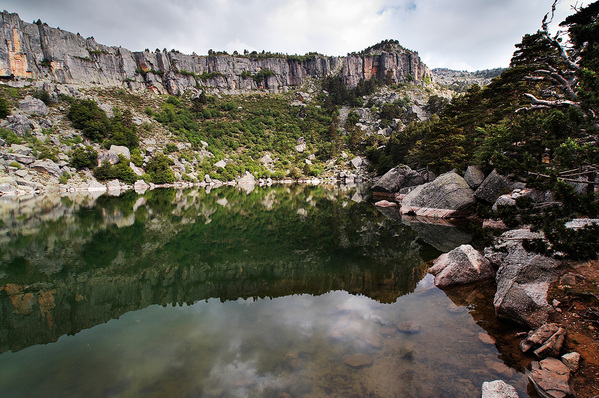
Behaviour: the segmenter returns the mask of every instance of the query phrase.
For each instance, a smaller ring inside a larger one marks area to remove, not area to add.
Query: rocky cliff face
[[[92,38],[84,38],[79,35],[54,28],[42,23],[30,24],[22,21],[18,15],[4,11],[0,16],[0,79],[29,78],[58,83],[111,86],[127,85],[133,89],[147,88],[155,92],[177,94],[190,88],[206,87],[235,92],[245,92],[262,89],[272,92],[283,92],[300,85],[310,78],[320,78],[340,73],[343,80],[349,87],[353,87],[362,79],[367,80],[371,78],[386,79],[391,83],[407,81],[427,81],[432,78],[432,73],[422,62],[416,53],[398,47],[392,51],[382,51],[376,54],[352,55],[345,57],[331,57],[319,55],[301,58],[297,57],[275,56],[257,59],[247,56],[215,55],[203,56],[181,54],[177,51],[135,52],[119,47],[110,47],[99,44]],[[258,78],[261,71],[264,79]]]

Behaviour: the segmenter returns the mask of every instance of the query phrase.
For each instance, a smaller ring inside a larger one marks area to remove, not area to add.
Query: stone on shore
[[[475,190],[481,185],[485,178],[484,172],[482,170],[480,166],[470,165],[467,169],[464,175],[464,179],[473,190]]]
[[[506,383],[502,380],[496,380],[491,382],[484,382],[482,386],[482,398],[519,398],[516,389],[512,386]]]
[[[477,199],[487,203],[492,204],[503,194],[508,193],[511,189],[512,186],[509,180],[505,177],[501,175],[495,170],[493,170],[476,190],[475,195]]]
[[[570,384],[570,371],[567,366],[558,359],[554,358],[547,358],[539,362],[535,361],[531,363],[532,370],[528,377],[531,383],[541,398],[563,398],[573,396],[574,392]]]
[[[449,172],[437,177],[434,181],[417,187],[405,196],[401,204],[401,210],[402,214],[413,214],[419,216],[446,218],[464,217],[471,213],[475,203],[474,193],[464,179],[455,172]]]
[[[527,352],[534,348],[535,348],[534,353],[540,358],[545,358],[550,356],[555,357],[559,356],[561,350],[565,339],[566,331],[557,324],[553,323],[545,324],[535,330],[531,330],[525,339],[520,342],[519,346],[522,352]]]
[[[470,245],[466,244],[458,247],[448,253],[443,254],[433,261],[433,265],[429,270],[435,277],[435,286],[442,287],[467,284],[487,279],[493,278],[495,272],[488,259]]]
[[[384,194],[393,194],[399,192],[402,188],[415,186],[425,183],[424,177],[412,169],[408,166],[397,166],[386,173],[373,185],[372,190],[374,192]]]

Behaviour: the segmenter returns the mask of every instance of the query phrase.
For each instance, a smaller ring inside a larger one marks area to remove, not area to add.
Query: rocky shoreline
[[[497,289],[493,303],[496,316],[505,322],[514,323],[527,331],[520,345],[520,349],[535,359],[531,364],[528,379],[540,397],[574,397],[576,393],[573,388],[574,380],[587,378],[589,373],[595,373],[596,358],[591,358],[572,349],[573,344],[567,338],[568,325],[562,322],[569,309],[563,309],[559,300],[553,299],[555,286],[564,286],[563,279],[571,265],[563,261],[526,250],[522,243],[533,240],[545,240],[542,232],[533,232],[529,226],[521,226],[510,230],[501,220],[477,220],[485,228],[505,231],[481,252],[468,245],[460,246],[433,261],[428,271],[435,276],[435,285],[441,288],[470,284],[494,278]],[[512,180],[494,171],[486,176],[479,167],[470,166],[462,177],[455,170],[432,179],[428,171],[415,171],[406,166],[398,166],[376,181],[372,188],[375,198],[384,199],[376,202],[376,206],[396,208],[401,215],[448,220],[459,218],[477,219],[474,210],[477,203],[492,205],[495,211],[499,206],[515,206],[517,198],[524,196],[540,204],[554,201],[550,193],[527,188],[525,183]],[[516,391],[501,380],[483,384],[483,397],[518,397]],[[599,223],[593,219],[576,219],[566,223],[566,228],[574,229],[586,225]],[[598,296],[588,291],[587,296],[592,295],[599,302]],[[590,325],[590,334],[595,333],[595,328]],[[597,388],[591,383],[586,389]],[[597,320],[590,319],[589,325]],[[585,371],[578,370],[585,367]]]

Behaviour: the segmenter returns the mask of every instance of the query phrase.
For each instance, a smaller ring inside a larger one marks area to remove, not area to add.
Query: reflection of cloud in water
[[[223,393],[230,397],[237,397],[241,398],[253,396],[260,396],[267,391],[282,391],[287,383],[283,377],[279,377],[269,372],[262,374],[259,373],[257,364],[255,360],[242,361],[238,353],[231,363],[218,363],[212,370],[205,384],[205,392],[209,395],[213,394],[219,396]]]

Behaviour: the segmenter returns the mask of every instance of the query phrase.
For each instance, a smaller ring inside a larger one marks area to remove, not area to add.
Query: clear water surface
[[[82,195],[0,199],[0,397],[479,397],[483,381],[502,379],[515,386],[526,397],[526,380],[519,363],[501,347],[510,345],[490,314],[491,288],[485,286],[444,292],[434,287],[425,262],[471,239],[469,232],[454,226],[402,219],[394,211],[378,211],[359,187],[283,186],[243,190],[225,187],[214,190],[154,190],[141,195],[129,191],[119,197]]]

